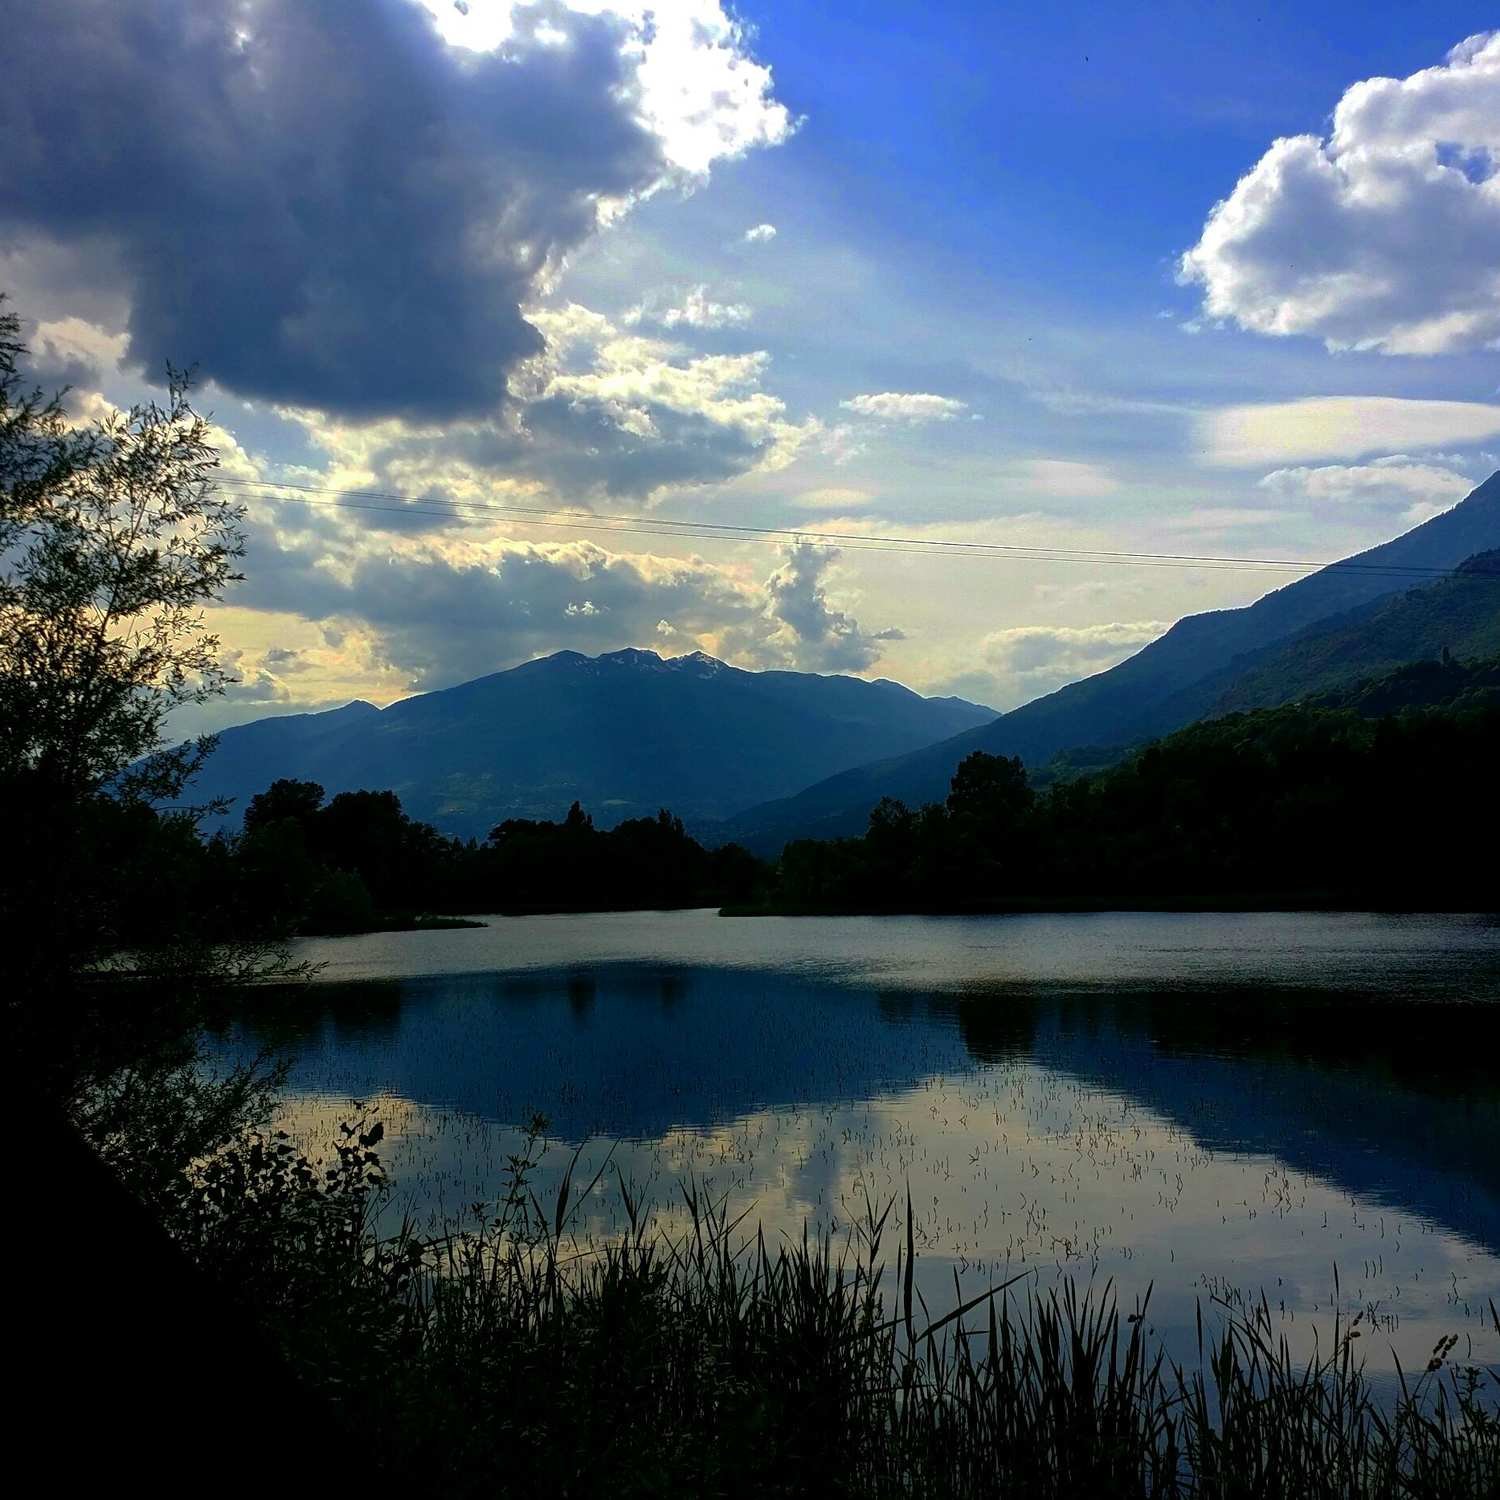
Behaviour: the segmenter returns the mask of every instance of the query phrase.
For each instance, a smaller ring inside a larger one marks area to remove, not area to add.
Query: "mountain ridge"
[[[1190,690],[1237,660],[1338,616],[1368,607],[1412,586],[1415,569],[1446,573],[1478,554],[1500,546],[1500,474],[1498,470],[1455,506],[1399,536],[1274,590],[1248,606],[1184,617],[1158,639],[1113,668],[1066,686],[947,740],[894,756],[876,758],[727,820],[718,836],[741,841],[761,852],[774,852],[789,838],[842,836],[862,832],[870,808],[886,795],[915,806],[944,798],[953,769],[972,750],[1018,756],[1035,766],[1073,747],[1126,745],[1169,733],[1212,709]]]
[[[378,708],[359,700],[325,712],[266,718],[225,730],[189,793],[194,803],[230,798],[234,806],[220,824],[236,823],[248,798],[279,777],[318,781],[328,794],[363,789],[394,789],[410,814],[451,833],[481,837],[507,817],[560,817],[574,799],[584,802],[604,826],[668,806],[691,823],[711,824],[770,793],[784,793],[861,758],[873,744],[899,752],[993,719],[994,710],[954,698],[929,699],[894,681],[787,671],[750,672],[699,652],[666,658],[651,650],[627,648],[593,657],[567,650]]]

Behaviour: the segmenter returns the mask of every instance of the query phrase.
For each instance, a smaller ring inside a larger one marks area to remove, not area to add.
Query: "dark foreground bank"
[[[915,1294],[909,1205],[871,1209],[845,1240],[772,1244],[687,1187],[691,1227],[679,1236],[657,1232],[623,1180],[614,1182],[631,1229],[616,1241],[592,1241],[576,1228],[576,1210],[602,1183],[567,1182],[546,1206],[530,1193],[531,1153],[511,1158],[497,1199],[465,1230],[437,1240],[374,1234],[374,1208],[384,1190],[377,1123],[351,1123],[322,1160],[309,1162],[283,1139],[247,1130],[158,1197],[172,1243],[141,1233],[131,1253],[192,1262],[193,1279],[176,1289],[154,1274],[143,1283],[169,1336],[186,1322],[228,1331],[250,1324],[274,1385],[254,1421],[268,1422],[271,1454],[282,1426],[320,1420],[329,1448],[378,1478],[451,1495],[718,1496],[1339,1497],[1490,1497],[1500,1491],[1500,1372],[1466,1368],[1445,1339],[1423,1370],[1405,1372],[1395,1405],[1378,1400],[1363,1373],[1360,1319],[1338,1326],[1320,1360],[1301,1365],[1273,1335],[1268,1310],[1237,1314],[1205,1304],[1198,1357],[1184,1369],[1166,1362],[1151,1326],[1149,1305],[1120,1309],[1109,1288],[1041,1290],[1024,1278],[960,1307],[930,1311]],[[170,1403],[178,1382],[142,1431],[142,1449],[169,1455],[181,1412]]]

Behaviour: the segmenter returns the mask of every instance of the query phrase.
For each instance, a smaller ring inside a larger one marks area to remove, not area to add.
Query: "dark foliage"
[[[422,913],[667,908],[751,900],[764,879],[765,867],[732,845],[711,852],[686,834],[682,821],[663,809],[655,818],[628,820],[607,831],[598,829],[576,801],[561,822],[513,819],[496,826],[484,842],[452,839],[407,816],[394,792],[343,792],[325,803],[321,786],[283,779],[249,801],[242,834],[235,839],[215,838],[189,856],[201,863],[224,860],[241,920],[270,932],[347,932],[403,921]]]
[[[863,838],[789,844],[778,867],[773,904],[792,909],[920,910],[1042,906],[1368,905],[1381,907],[1491,909],[1500,903],[1495,851],[1500,845],[1500,800],[1493,792],[1494,767],[1500,764],[1500,662],[1461,663],[1445,660],[1418,664],[1314,702],[1219,719],[1178,732],[1106,770],[1056,781],[1033,797],[1020,761],[975,752],[958,768],[947,803],[913,810],[887,798],[875,808]]]
[[[535,1121],[529,1150],[511,1158],[496,1201],[438,1240],[375,1234],[373,1210],[385,1186],[376,1153],[380,1124],[346,1124],[332,1153],[314,1161],[277,1135],[247,1132],[186,1173],[161,1205],[166,1224],[231,1310],[252,1310],[304,1382],[329,1400],[335,1420],[382,1481],[433,1488],[446,1495],[982,1497],[1166,1500],[1410,1500],[1491,1495],[1500,1466],[1493,1372],[1462,1363],[1446,1337],[1389,1404],[1377,1398],[1360,1359],[1361,1316],[1336,1323],[1330,1351],[1301,1363],[1276,1336],[1268,1307],[1205,1307],[1198,1358],[1180,1367],[1168,1361],[1143,1306],[1123,1314],[1110,1287],[1041,1289],[1026,1276],[934,1317],[915,1294],[911,1203],[893,1256],[882,1245],[896,1205],[857,1215],[843,1243],[826,1236],[773,1246],[687,1184],[688,1227],[669,1233],[621,1179],[625,1232],[595,1241],[575,1221],[602,1183],[563,1180],[555,1201],[542,1205],[529,1182],[546,1122]]]

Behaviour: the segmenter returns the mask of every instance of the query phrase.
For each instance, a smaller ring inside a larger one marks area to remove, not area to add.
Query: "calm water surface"
[[[290,1129],[317,1144],[363,1099],[385,1120],[396,1213],[448,1224],[495,1196],[503,1165],[533,1111],[551,1121],[541,1191],[581,1142],[584,1180],[606,1160],[646,1192],[669,1227],[682,1221],[680,1184],[692,1180],[776,1233],[846,1232],[866,1206],[911,1193],[921,1281],[935,1311],[994,1282],[1025,1271],[1043,1288],[1063,1277],[1113,1279],[1128,1303],[1152,1288],[1151,1322],[1184,1351],[1198,1301],[1265,1296],[1298,1345],[1330,1326],[1337,1272],[1342,1307],[1365,1313],[1372,1367],[1423,1362],[1440,1335],[1459,1333],[1458,1356],[1500,1361],[1487,1304],[1500,1290],[1500,923],[1486,918],[1347,914],[1103,915],[998,918],[722,919],[709,912],[493,918],[485,929],[309,941],[300,955],[326,964],[316,985],[268,1002],[219,1041],[226,1059],[270,1047],[291,1062],[282,1108]],[[581,1208],[580,1228],[604,1235],[619,1227],[618,1193],[603,1184]]]

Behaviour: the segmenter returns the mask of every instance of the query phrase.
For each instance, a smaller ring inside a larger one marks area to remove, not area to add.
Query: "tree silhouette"
[[[23,378],[24,345],[17,316],[0,304],[0,814],[10,843],[0,880],[0,919],[13,940],[9,956],[23,996],[88,970],[120,947],[130,893],[111,875],[107,860],[125,823],[149,831],[148,823],[124,815],[128,807],[180,796],[212,741],[169,749],[162,742],[171,710],[209,699],[230,680],[201,608],[220,597],[243,550],[242,508],[214,493],[211,480],[217,463],[206,420],[190,405],[186,376],[170,370],[165,405],[153,401],[79,425],[68,418],[62,394],[46,395]]]

